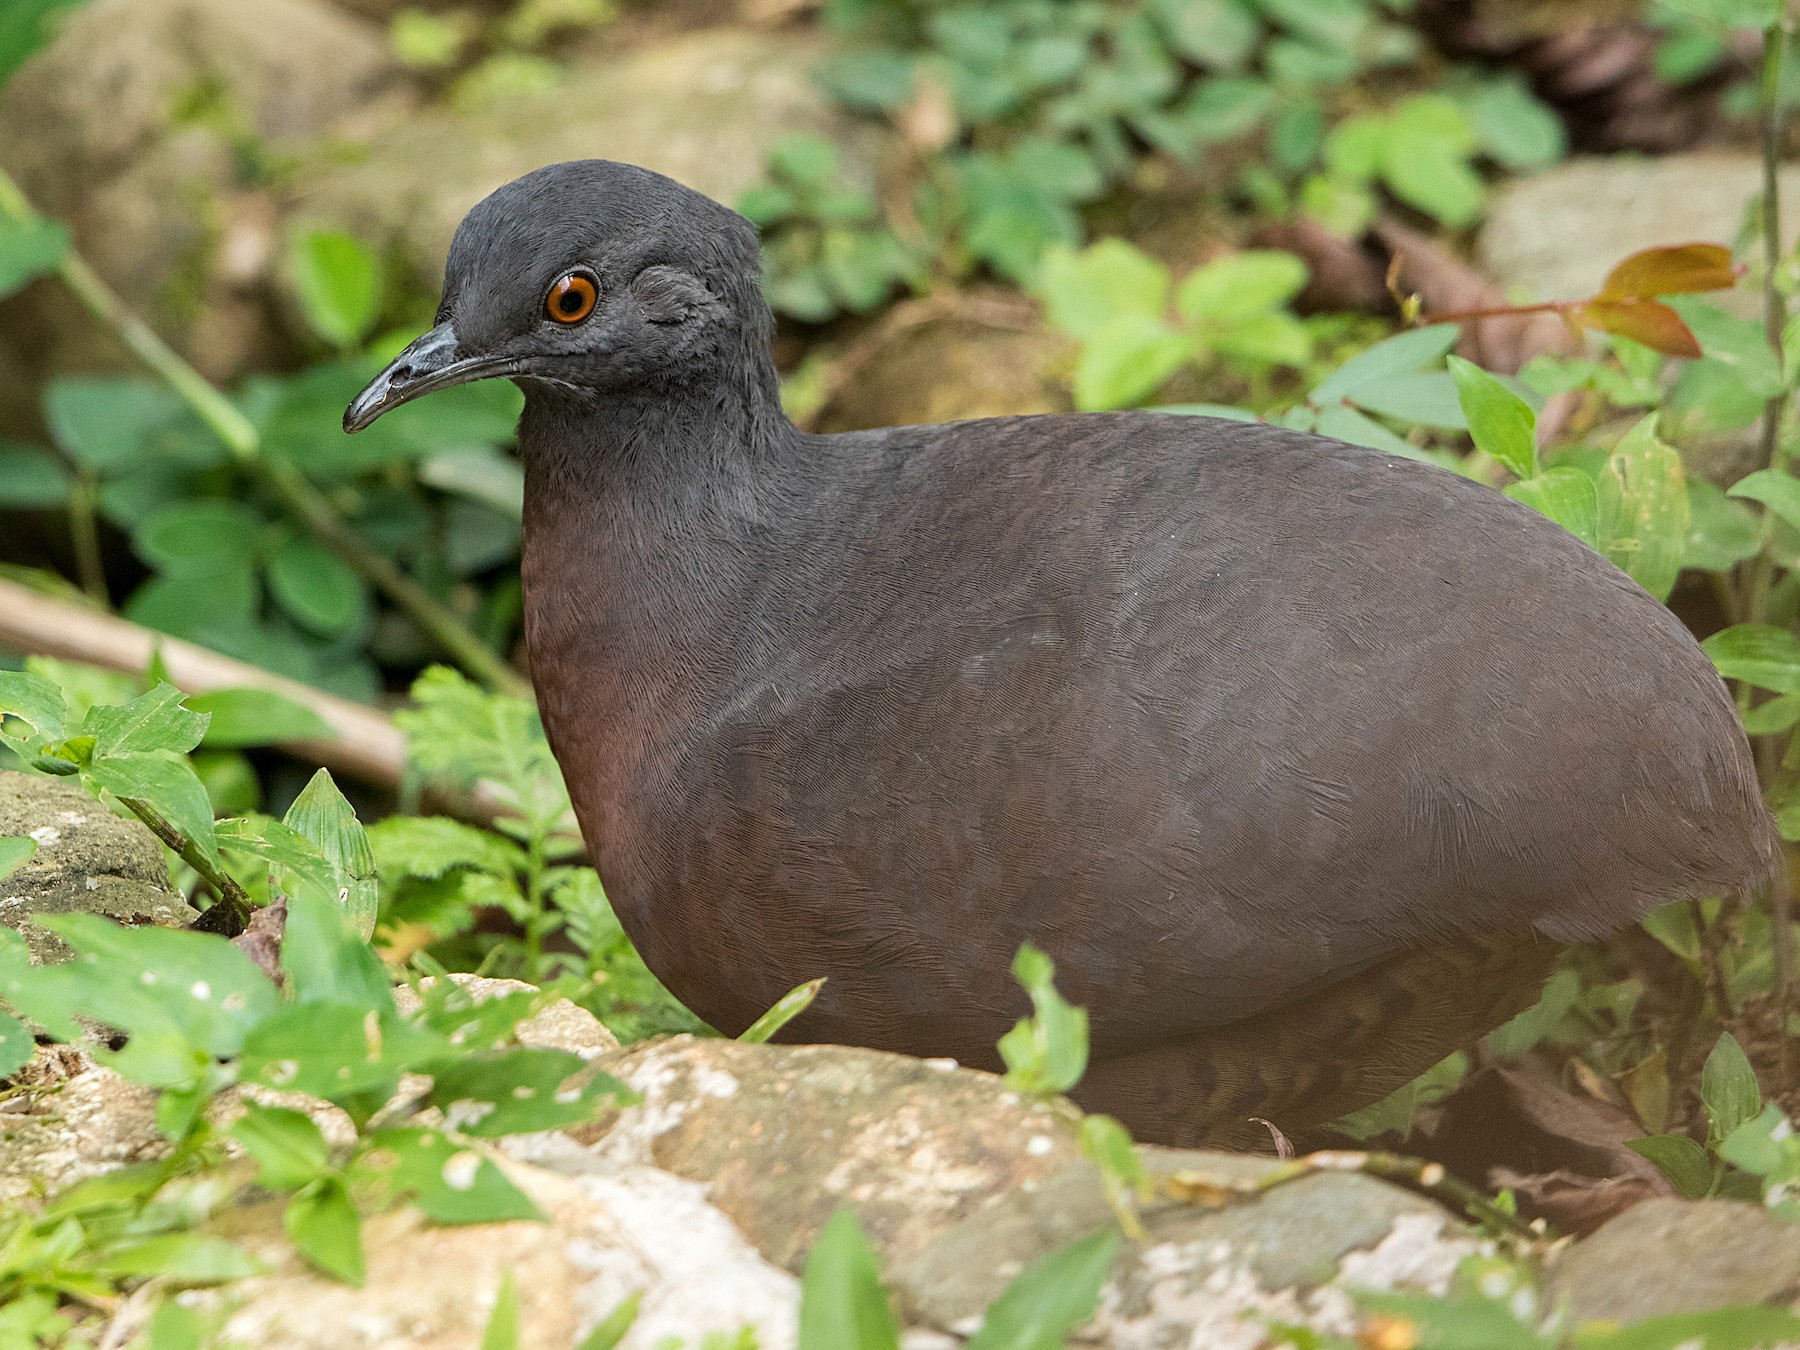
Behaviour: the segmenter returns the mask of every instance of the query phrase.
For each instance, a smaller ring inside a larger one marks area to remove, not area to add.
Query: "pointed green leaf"
[[[17,718],[32,727],[38,734],[29,742],[35,745],[61,739],[66,733],[68,706],[65,694],[55,683],[33,672],[0,670],[0,715]]]
[[[164,753],[141,753],[95,757],[84,773],[84,778],[126,802],[143,802],[188,839],[210,860],[218,859],[212,805],[205,787],[186,758]]]
[[[286,812],[283,823],[316,844],[333,868],[339,899],[357,932],[365,939],[372,933],[379,902],[373,853],[366,831],[326,770],[320,769]]]
[[[1069,1335],[1092,1318],[1118,1248],[1119,1232],[1109,1229],[1047,1254],[1018,1275],[987,1311],[979,1331],[966,1343],[966,1350],[1062,1350]]]
[[[784,1026],[810,1007],[826,980],[824,976],[796,987],[778,1001],[739,1036],[738,1040],[749,1043],[766,1043]]]
[[[1594,481],[1580,470],[1565,466],[1557,466],[1505,487],[1506,494],[1559,524],[1591,548],[1599,549],[1599,505]]]
[[[1800,639],[1787,630],[1763,625],[1742,624],[1728,628],[1706,639],[1701,645],[1723,678],[1742,681],[1781,694],[1800,694]]]
[[[334,1175],[314,1182],[291,1199],[284,1213],[284,1226],[291,1241],[303,1257],[323,1272],[360,1288],[366,1276],[360,1216],[346,1184]]]
[[[1473,363],[1453,355],[1448,358],[1448,366],[1454,378],[1460,403],[1476,447],[1502,464],[1519,480],[1532,479],[1538,471],[1535,437],[1536,414],[1524,400],[1489,373]]]
[[[802,1278],[798,1350],[899,1350],[898,1327],[887,1292],[882,1285],[877,1257],[851,1210],[840,1208],[824,1226],[809,1253]]]
[[[1703,1067],[1701,1081],[1701,1098],[1707,1110],[1710,1124],[1709,1135],[1715,1146],[1748,1120],[1754,1119],[1762,1109],[1762,1097],[1756,1074],[1740,1044],[1730,1033],[1721,1034]]]

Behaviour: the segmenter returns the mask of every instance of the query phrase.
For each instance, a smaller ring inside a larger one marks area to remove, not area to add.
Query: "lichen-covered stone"
[[[0,1206],[35,1202],[77,1182],[129,1164],[161,1157],[167,1146],[154,1125],[155,1093],[94,1064],[79,1048],[61,1045],[40,1047],[31,1062],[9,1081],[13,1090],[0,1100]]]
[[[1741,1304],[1791,1303],[1800,1297],[1800,1228],[1782,1221],[1760,1206],[1724,1200],[1689,1201],[1662,1197],[1646,1201],[1613,1219],[1584,1241],[1563,1252],[1550,1271],[1553,1294],[1567,1298],[1576,1319],[1634,1320]]]
[[[31,836],[39,845],[33,856],[0,882],[0,922],[21,932],[36,962],[59,961],[70,955],[64,943],[29,920],[35,915],[77,912],[96,913],[123,923],[185,927],[197,917],[181,896],[171,891],[162,845],[141,823],[114,815],[76,783],[63,779],[0,771],[0,837]]]
[[[619,1050],[619,1040],[595,1016],[566,998],[557,1000],[517,1026],[515,1036],[522,1046],[571,1052],[589,1060]],[[456,972],[447,977],[477,1003],[519,992],[535,992],[535,987],[522,981]],[[397,1009],[404,1015],[412,1015],[421,1004],[410,986],[398,986],[394,992]],[[431,988],[436,979],[421,980],[421,988]]]

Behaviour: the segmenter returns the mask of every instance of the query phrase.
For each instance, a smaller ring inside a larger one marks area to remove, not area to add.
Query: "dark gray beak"
[[[438,325],[407,346],[351,403],[342,420],[346,433],[362,431],[389,410],[433,391],[484,378],[509,375],[517,371],[516,359],[493,356],[459,356],[456,333],[449,322]]]

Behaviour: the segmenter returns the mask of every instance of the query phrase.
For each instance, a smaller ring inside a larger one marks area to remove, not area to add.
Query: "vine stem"
[[[529,696],[530,684],[438,599],[356,532],[316,487],[290,464],[264,455],[260,433],[254,424],[224,395],[134,313],[78,252],[67,249],[56,269],[60,279],[93,316],[113,331],[137,358],[175,391],[218,437],[239,464],[277,497],[289,514],[300,521],[322,543],[423,628],[463,668],[490,687],[514,695]],[[28,226],[43,219],[7,171],[0,168],[0,213]]]
[[[119,798],[121,802],[202,878],[218,897],[219,903],[202,916],[196,927],[230,937],[236,936],[248,927],[252,906],[249,895],[240,884],[213,861],[187,836],[165,818],[147,801],[135,798]]]

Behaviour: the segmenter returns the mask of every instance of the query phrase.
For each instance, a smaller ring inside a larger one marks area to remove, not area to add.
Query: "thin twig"
[[[91,469],[77,468],[71,490],[69,508],[71,542],[75,556],[78,576],[83,592],[97,604],[110,609],[111,600],[106,583],[99,541],[97,517],[99,486],[97,477]]]
[[[529,694],[529,684],[445,605],[354,531],[318,489],[289,464],[263,455],[259,430],[239,409],[137,316],[73,248],[66,251],[56,270],[62,281],[92,315],[115,332],[127,348],[181,397],[222,441],[236,461],[277,497],[288,512],[308,527],[314,535],[424,629],[458,664],[489,686],[511,694]],[[25,225],[42,219],[11,177],[0,168],[0,212]]]

